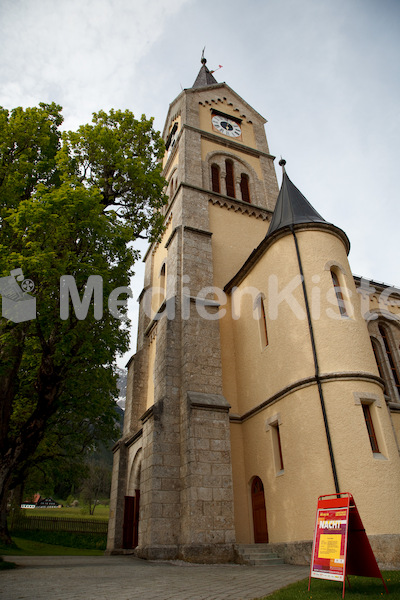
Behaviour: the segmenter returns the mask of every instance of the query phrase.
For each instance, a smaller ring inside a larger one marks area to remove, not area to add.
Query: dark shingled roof
[[[267,237],[280,229],[302,223],[310,223],[314,222],[327,223],[291,181],[284,170],[282,183],[271,222],[267,233]]]
[[[194,83],[192,88],[197,88],[204,87],[218,83],[215,79],[212,74],[206,66],[206,59],[202,58],[202,66]]]

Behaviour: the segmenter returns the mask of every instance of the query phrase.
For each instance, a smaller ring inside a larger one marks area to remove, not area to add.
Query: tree
[[[111,484],[111,468],[102,461],[89,460],[86,465],[87,469],[86,476],[83,481],[81,492],[81,497],[84,502],[88,506],[90,515],[93,515],[97,504],[102,496],[104,497],[109,495]]]
[[[9,541],[6,519],[7,492],[21,482],[34,461],[40,460],[37,451],[48,430],[62,435],[63,423],[77,426],[80,417],[87,426],[79,428],[84,442],[84,431],[93,431],[103,418],[105,428],[114,425],[110,410],[117,395],[114,361],[116,355],[127,350],[128,326],[125,307],[120,308],[121,318],[117,319],[106,309],[99,320],[91,309],[82,320],[70,309],[67,319],[60,318],[60,276],[73,276],[80,298],[84,294],[90,276],[101,278],[104,299],[117,287],[127,287],[137,255],[130,242],[141,236],[156,239],[163,227],[159,209],[164,204],[163,185],[159,162],[163,149],[162,140],[152,127],[152,120],[136,120],[129,111],[101,112],[93,116],[93,124],[80,127],[78,131],[61,134],[61,107],[43,104],[37,108],[0,110],[0,276],[7,277],[17,267],[35,284],[36,318],[17,323],[1,318],[0,323],[0,537]]]

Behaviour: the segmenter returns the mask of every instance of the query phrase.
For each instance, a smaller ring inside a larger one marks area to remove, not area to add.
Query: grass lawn
[[[92,519],[97,520],[95,519],[104,520],[109,518],[109,506],[101,505],[102,504],[96,506],[94,513],[94,515],[90,515],[87,509],[80,507],[45,508],[37,509],[23,509],[23,512],[28,516],[47,516],[63,518]]]
[[[0,555],[7,556],[24,556],[28,555],[35,556],[58,556],[63,555],[86,556],[104,555],[104,550],[86,549],[60,546],[17,537],[13,537],[13,540],[16,546],[10,548],[0,545]]]
[[[400,571],[384,571],[382,574],[389,591],[389,595],[387,595],[381,579],[353,576],[349,576],[351,588],[346,584],[345,599],[352,600],[363,600],[368,599],[375,600],[385,598],[389,600],[400,600]],[[266,597],[262,600],[340,600],[342,597],[342,583],[316,579],[311,579],[311,588],[308,592],[308,578],[288,586]]]

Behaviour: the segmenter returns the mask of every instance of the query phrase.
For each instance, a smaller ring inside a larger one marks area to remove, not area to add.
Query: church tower
[[[393,350],[386,362],[390,366],[391,387],[383,385],[387,365],[374,359],[388,347],[389,333],[372,347],[355,282],[347,260],[349,242],[345,233],[318,214],[284,172],[280,192],[265,133],[265,119],[225,83],[217,83],[204,58],[193,87],[184,90],[170,105],[163,133],[167,145],[163,165],[169,203],[164,208],[165,230],[161,239],[147,250],[144,286],[140,298],[137,351],[128,363],[128,381],[123,436],[115,446],[107,551],[133,551],[142,558],[218,562],[237,561],[237,544],[269,543],[288,560],[301,563],[311,547],[317,496],[342,491],[353,493],[368,532],[376,535],[383,555],[394,557],[399,538],[400,462],[396,434],[400,438],[400,377],[398,347],[400,331],[390,334]],[[385,389],[392,394],[389,402]]]
[[[141,295],[137,351],[129,363],[128,388],[123,437],[115,448],[109,542],[109,549],[136,546],[136,554],[145,557],[186,558],[192,560],[234,560],[233,545],[235,538],[229,414],[229,404],[223,393],[219,311],[223,286],[231,279],[266,233],[278,193],[277,181],[264,130],[265,119],[225,83],[217,83],[203,58],[201,68],[192,88],[186,89],[170,104],[163,134],[166,144],[164,167],[169,202],[165,209],[166,230],[160,242],[149,249],[146,255],[145,284]]]

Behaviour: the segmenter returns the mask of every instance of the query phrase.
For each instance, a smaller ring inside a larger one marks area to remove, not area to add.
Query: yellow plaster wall
[[[234,334],[231,316],[231,299],[228,295],[226,306],[222,310],[226,309],[226,316],[219,321],[220,330],[221,346],[222,380],[224,396],[229,402],[231,406],[231,413],[239,413],[237,389],[236,366],[236,357],[234,339]]]
[[[322,231],[313,230],[311,231],[300,231],[297,235],[307,288],[307,292],[311,306],[315,339],[318,355],[320,372],[362,371],[379,375],[369,340],[369,334],[360,307],[360,297],[356,290],[344,245],[338,237]],[[345,319],[340,314],[333,288],[330,267],[332,263],[332,257],[336,257],[333,264],[342,266],[345,272],[340,271],[341,283],[344,283],[350,298],[346,300],[346,289],[342,289],[350,317]]]
[[[170,177],[175,168],[178,166],[179,162],[179,150],[177,150],[174,156],[172,161],[168,166],[168,168],[163,175],[167,181]]]
[[[214,278],[214,285],[222,289],[238,271],[253,250],[260,243],[267,233],[269,223],[260,218],[248,215],[216,205],[209,203],[209,222],[210,230],[213,234],[211,239],[212,243]]]
[[[232,453],[233,467],[235,506],[240,506],[240,511],[235,512],[236,533],[238,543],[254,543],[250,487],[252,478],[259,475],[264,484],[269,542],[312,540],[315,515],[315,508],[318,496],[335,492],[334,484],[317,387],[313,385],[291,394],[240,425],[232,423],[233,439],[237,451]],[[384,403],[376,409],[375,422],[385,440],[384,450],[386,454],[379,458],[372,453],[361,407],[353,401],[354,382],[338,381],[324,385],[324,393],[340,489],[352,493],[356,501],[368,534],[399,533],[400,488],[398,475],[399,463],[398,451],[391,430],[390,420]],[[266,420],[279,416],[284,471],[277,474],[273,456],[272,431],[266,431]],[[363,382],[355,387],[368,393],[376,393],[378,386]],[[243,447],[244,456],[237,459],[237,455]],[[236,442],[239,438],[243,440],[240,445]],[[385,488],[385,499],[381,496]]]
[[[235,306],[235,313],[241,316],[236,320],[232,320],[231,325],[234,331],[234,348],[236,381],[238,398],[237,403],[227,395],[228,401],[242,414],[248,411],[289,385],[313,374],[314,370],[311,346],[309,342],[308,325],[303,311],[303,320],[299,320],[286,302],[279,304],[277,319],[268,318],[268,300],[265,305],[267,314],[267,323],[269,346],[262,348],[260,341],[258,320],[254,318],[253,307],[255,299],[260,292],[268,299],[269,277],[278,277],[278,291],[282,291],[298,273],[297,266],[295,261],[293,240],[287,236],[271,247],[239,286],[231,301]],[[304,306],[301,284],[292,293],[300,307]],[[254,377],[254,373],[263,373],[262,377]],[[231,314],[227,314],[227,319],[232,319]],[[237,300],[241,293],[241,301]]]
[[[167,260],[168,251],[165,245],[172,232],[172,219],[170,219],[159,243],[154,251],[151,259],[152,261],[152,269],[151,286],[154,290],[152,297],[152,312],[155,314],[159,309],[164,297],[160,290],[160,273],[163,262]],[[168,267],[166,264],[166,277],[168,277]]]
[[[378,374],[365,323],[359,311],[358,299],[342,242],[335,234],[309,229],[297,233],[309,299],[316,301],[318,295],[312,286],[319,286],[320,306],[314,305],[313,324],[321,374],[347,374],[345,379],[335,379],[322,383],[340,487],[354,495],[369,534],[396,533],[400,531],[398,516],[400,510],[399,453],[380,384],[370,380],[365,381],[352,374]],[[233,466],[235,505],[242,507],[240,513],[235,514],[238,541],[246,544],[253,541],[250,487],[252,478],[257,475],[263,480],[270,542],[312,539],[316,503],[319,495],[333,493],[335,489],[317,384],[309,384],[283,396],[240,424],[232,423],[233,440],[241,440],[233,452]],[[221,326],[222,347],[230,343],[227,333],[230,325],[234,331],[233,345],[223,355],[224,393],[232,406],[232,412],[243,415],[286,387],[315,375],[315,370],[306,315],[300,318],[285,301],[280,303],[276,320],[268,317],[271,310],[268,281],[271,275],[278,277],[278,290],[282,291],[299,274],[293,236],[287,235],[272,245],[239,286],[240,291],[246,288],[265,293],[266,300],[269,345],[263,349],[260,344],[258,322],[252,318],[253,299],[250,295],[242,297],[240,319],[232,320],[229,312]],[[332,287],[330,269],[332,257],[345,272],[340,274],[351,293],[354,309],[352,318],[341,318],[337,306],[325,296]],[[285,473],[277,474],[273,454],[272,431],[266,431],[267,419],[279,419]],[[370,406],[382,455],[373,455],[360,402],[360,398],[377,400]],[[303,288],[299,284],[292,292],[292,300],[304,309]],[[238,456],[243,446],[243,457]]]
[[[233,476],[234,512],[236,539],[238,543],[249,543],[252,538],[252,528],[251,505],[249,501],[250,492],[248,488],[248,477],[246,473],[244,458],[243,431],[243,427],[239,424],[231,423],[230,431],[231,439],[231,451]]]
[[[251,482],[254,476],[259,476],[263,482],[265,496],[269,542],[294,541],[311,539],[313,530],[315,516],[314,507],[321,489],[329,493],[335,490],[330,467],[328,449],[324,434],[322,417],[318,399],[317,388],[313,386],[289,395],[278,403],[270,406],[241,425],[232,424],[232,430],[242,428],[245,470],[237,468],[235,462],[233,468],[235,503],[244,507],[239,514],[235,513],[237,541],[241,543],[254,543],[251,500]],[[267,419],[279,417],[284,471],[277,474],[273,452],[272,429],[266,430]],[[320,426],[315,432],[314,427],[317,422]]]
[[[400,522],[398,516],[400,512],[400,485],[399,474],[400,464],[399,453],[385,401],[379,385],[361,380],[355,381],[336,380],[323,385],[327,411],[338,474],[340,488],[353,494],[361,515],[367,533],[372,534],[400,533]],[[378,399],[370,408],[381,454],[373,455],[361,405],[355,402],[354,392],[369,398],[373,395]]]

